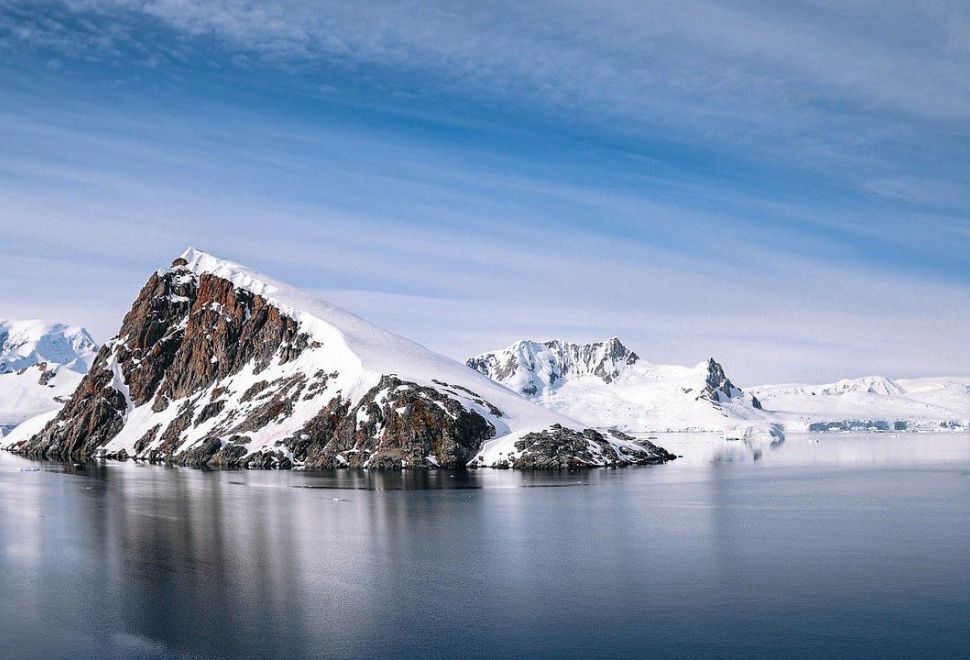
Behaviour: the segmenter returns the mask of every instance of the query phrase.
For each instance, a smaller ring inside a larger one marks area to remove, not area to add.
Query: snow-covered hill
[[[842,430],[857,429],[902,430],[949,430],[970,428],[970,378],[943,377],[895,380],[874,376],[841,380],[835,383],[819,385],[791,384],[760,386],[751,388],[751,392],[760,399],[766,408],[776,412],[788,430]]]
[[[34,416],[60,408],[69,399],[94,359],[98,347],[88,333],[82,328],[36,320],[20,321],[0,321],[0,429],[9,429]]]
[[[231,262],[189,248],[169,267],[153,273],[125,318],[118,334],[101,349],[92,367],[66,407],[36,435],[14,442],[14,451],[51,456],[130,456],[192,464],[241,465],[249,467],[344,466],[387,468],[473,465],[478,466],[547,467],[662,462],[672,457],[659,448],[615,434],[600,435],[583,424],[524,399],[461,364],[375,326],[343,310]]]
[[[770,424],[776,420],[762,408],[758,400],[735,386],[713,358],[694,367],[659,365],[646,362],[613,337],[602,343],[574,344],[556,340],[544,342],[519,341],[505,349],[476,356],[466,361],[470,367],[546,407],[599,428],[617,427],[626,432],[660,431],[729,431],[738,426]]]

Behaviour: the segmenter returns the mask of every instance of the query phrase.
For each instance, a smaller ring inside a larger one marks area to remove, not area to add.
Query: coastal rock
[[[510,442],[506,440],[488,443],[469,465],[475,467],[513,468],[518,469],[563,469],[585,467],[615,467],[629,465],[661,464],[677,457],[647,440],[641,440],[612,429],[605,435],[593,429],[576,430],[555,424],[547,429],[526,433]]]

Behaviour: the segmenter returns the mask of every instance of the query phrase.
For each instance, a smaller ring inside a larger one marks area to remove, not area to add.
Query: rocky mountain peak
[[[701,396],[708,399],[713,403],[717,404],[724,401],[741,397],[745,395],[740,388],[736,387],[726,375],[722,365],[711,356],[707,362],[699,366],[705,371],[705,386]],[[751,394],[751,405],[757,409],[762,409],[760,401]]]
[[[526,431],[540,433],[556,424],[582,434],[584,425],[525,400],[454,361],[379,328],[350,313],[234,263],[189,248],[167,268],[153,272],[125,316],[117,336],[102,347],[91,368],[66,405],[39,433],[18,441],[15,451],[48,456],[138,458],[189,464],[256,467],[364,467],[382,469],[413,467],[451,467],[491,465],[479,452],[485,444],[506,443],[509,451],[545,455],[550,439],[536,434],[523,450],[514,445]],[[584,454],[575,460],[591,465],[667,460],[653,451],[628,447],[626,452]],[[618,447],[626,441],[609,439],[606,444]]]

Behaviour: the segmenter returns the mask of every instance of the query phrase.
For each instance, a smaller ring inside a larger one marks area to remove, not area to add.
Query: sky
[[[0,1],[0,318],[48,318],[86,326],[101,342],[111,337],[152,270],[166,265],[189,245],[266,272],[459,360],[525,338],[591,341],[617,336],[649,362],[693,364],[714,355],[736,383],[819,382],[871,374],[897,376],[970,375],[970,4],[955,1],[651,2],[274,1],[126,0]]]

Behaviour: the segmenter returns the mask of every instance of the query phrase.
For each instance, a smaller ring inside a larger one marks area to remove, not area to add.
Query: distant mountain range
[[[0,374],[10,373],[44,362],[82,374],[86,373],[97,353],[98,345],[84,328],[39,320],[12,321],[0,320]]]
[[[771,385],[740,389],[732,383],[719,363],[712,358],[693,367],[658,365],[645,361],[615,338],[601,342],[580,345],[559,340],[541,342],[521,340],[506,348],[467,359],[467,366],[548,408],[602,429],[616,423],[625,432],[686,432],[717,431],[742,435],[750,428],[773,427],[793,431],[856,430],[970,430],[970,378],[933,378],[892,380],[881,377],[846,379],[827,385]]]
[[[822,385],[788,384],[755,387],[750,390],[792,431],[850,430],[855,429],[936,431],[970,429],[970,378],[942,377],[892,380],[884,377],[863,377]]]

